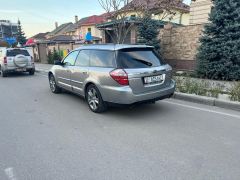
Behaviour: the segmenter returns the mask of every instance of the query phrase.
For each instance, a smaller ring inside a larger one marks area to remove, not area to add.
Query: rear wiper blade
[[[151,67],[153,64],[144,60],[133,58],[134,60],[142,63],[146,65]]]

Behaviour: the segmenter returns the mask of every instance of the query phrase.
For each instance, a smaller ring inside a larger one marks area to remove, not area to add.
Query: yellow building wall
[[[154,19],[158,20],[162,20],[168,22],[177,23],[175,24],[189,25],[190,21],[190,13],[184,13],[177,11],[174,12],[175,15],[171,14],[167,15],[163,13],[163,14],[158,15],[154,15],[153,18]]]
[[[213,5],[211,0],[197,0],[196,2],[192,1],[190,8],[190,23],[191,25],[200,24],[208,23],[209,14]]]
[[[185,25],[189,25],[190,21],[190,13],[183,13],[179,11],[176,10],[174,13],[176,14],[174,15],[167,15],[166,17],[166,13],[158,14],[160,15],[153,15],[153,19],[167,21],[165,22],[169,22]],[[131,11],[125,14],[124,15],[124,16],[129,17],[134,16],[138,17],[142,17],[144,15],[140,12],[136,11]],[[119,17],[120,19],[120,16]]]

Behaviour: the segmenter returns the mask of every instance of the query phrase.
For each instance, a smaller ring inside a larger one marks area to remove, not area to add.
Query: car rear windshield
[[[13,57],[19,55],[21,55],[30,56],[27,50],[17,49],[13,49],[11,50],[7,50],[7,56]]]
[[[148,68],[161,66],[161,61],[160,57],[156,54],[152,48],[136,48],[132,49],[124,49],[119,51],[118,53],[117,60],[118,68],[129,69],[144,68]]]

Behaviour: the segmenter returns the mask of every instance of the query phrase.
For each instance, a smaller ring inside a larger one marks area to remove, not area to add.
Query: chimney
[[[55,22],[55,28],[58,28],[58,22]]]
[[[76,14],[75,19],[75,23],[79,22],[78,21],[78,16]]]

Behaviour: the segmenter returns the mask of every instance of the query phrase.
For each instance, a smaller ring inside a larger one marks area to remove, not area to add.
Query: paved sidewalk
[[[35,63],[35,67],[37,72],[49,72],[49,71],[52,67],[54,65],[48,64]]]

